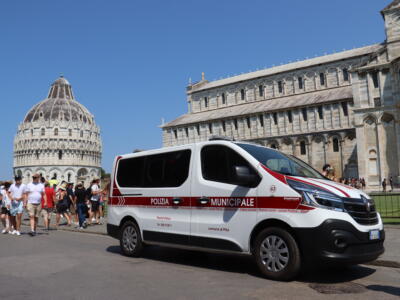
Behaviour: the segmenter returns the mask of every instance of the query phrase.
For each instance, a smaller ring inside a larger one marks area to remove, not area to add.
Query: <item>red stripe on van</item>
[[[209,197],[209,202],[205,204],[201,204],[199,200],[200,197],[178,197],[183,201],[179,204],[174,204],[173,201],[174,197],[127,197],[119,196],[119,197],[110,197],[109,205],[124,206],[132,206],[154,208],[180,208],[211,209],[239,209],[244,210],[267,209],[274,209],[281,210],[279,209],[300,210],[311,210],[315,208],[302,205],[300,205],[301,199],[300,197]]]
[[[350,195],[346,193],[346,192],[339,188],[333,185],[332,185],[324,182],[320,184],[324,184],[327,185],[341,192],[346,197],[350,198]],[[310,177],[310,181],[311,179],[313,182],[317,182],[314,180],[313,181]],[[319,183],[321,182],[316,181]]]
[[[286,184],[287,184],[286,177],[285,175],[281,174],[270,169],[264,165],[262,164],[260,164],[264,170],[265,170],[271,175],[280,181]]]

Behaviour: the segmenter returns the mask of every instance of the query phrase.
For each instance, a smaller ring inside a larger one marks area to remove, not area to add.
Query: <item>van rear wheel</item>
[[[121,230],[120,239],[120,247],[124,255],[132,257],[139,257],[143,249],[143,245],[141,236],[140,231],[138,227],[134,222],[130,221],[126,221],[123,225]]]
[[[255,246],[253,254],[259,269],[264,276],[270,279],[279,280],[291,280],[298,274],[301,264],[301,258],[298,246],[292,235],[284,229],[277,227],[271,227],[265,229],[258,234],[255,242]]]

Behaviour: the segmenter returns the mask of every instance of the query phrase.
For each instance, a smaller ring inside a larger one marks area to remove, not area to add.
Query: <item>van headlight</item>
[[[312,185],[288,179],[287,178],[287,183],[294,189],[302,196],[302,204],[327,209],[344,212],[344,205],[342,199],[334,194],[321,188],[316,187]]]

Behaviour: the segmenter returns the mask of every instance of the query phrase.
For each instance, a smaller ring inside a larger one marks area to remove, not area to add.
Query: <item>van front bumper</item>
[[[357,264],[368,262],[377,259],[380,255],[384,253],[384,244],[385,234],[384,230],[380,230],[379,235],[379,239],[370,240],[370,233],[357,230],[352,224],[346,221],[334,219],[328,219],[319,226],[314,228],[294,228],[297,241],[300,245],[301,251],[303,256],[307,261],[314,262]]]

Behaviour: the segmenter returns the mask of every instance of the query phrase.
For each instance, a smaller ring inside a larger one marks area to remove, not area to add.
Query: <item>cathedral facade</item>
[[[381,11],[385,26],[386,40],[382,43],[310,59],[214,81],[206,81],[203,73],[201,81],[188,84],[187,89],[188,113],[162,126],[164,146],[171,146],[207,140],[214,135],[228,136],[235,139],[258,143],[298,157],[320,171],[326,162],[334,166],[336,178],[364,178],[369,189],[377,189],[384,178],[393,177],[394,183],[400,183],[400,50],[400,0],[395,0]]]
[[[33,106],[26,115],[23,121],[19,126],[14,142],[14,174],[22,176],[24,182],[29,182],[32,174],[38,173],[47,179],[55,177],[58,181],[77,182],[84,182],[86,186],[94,178],[100,177],[101,167],[102,145],[99,128],[96,124],[93,115],[80,103],[76,99],[71,86],[67,80],[61,76],[51,86],[47,98]]]

